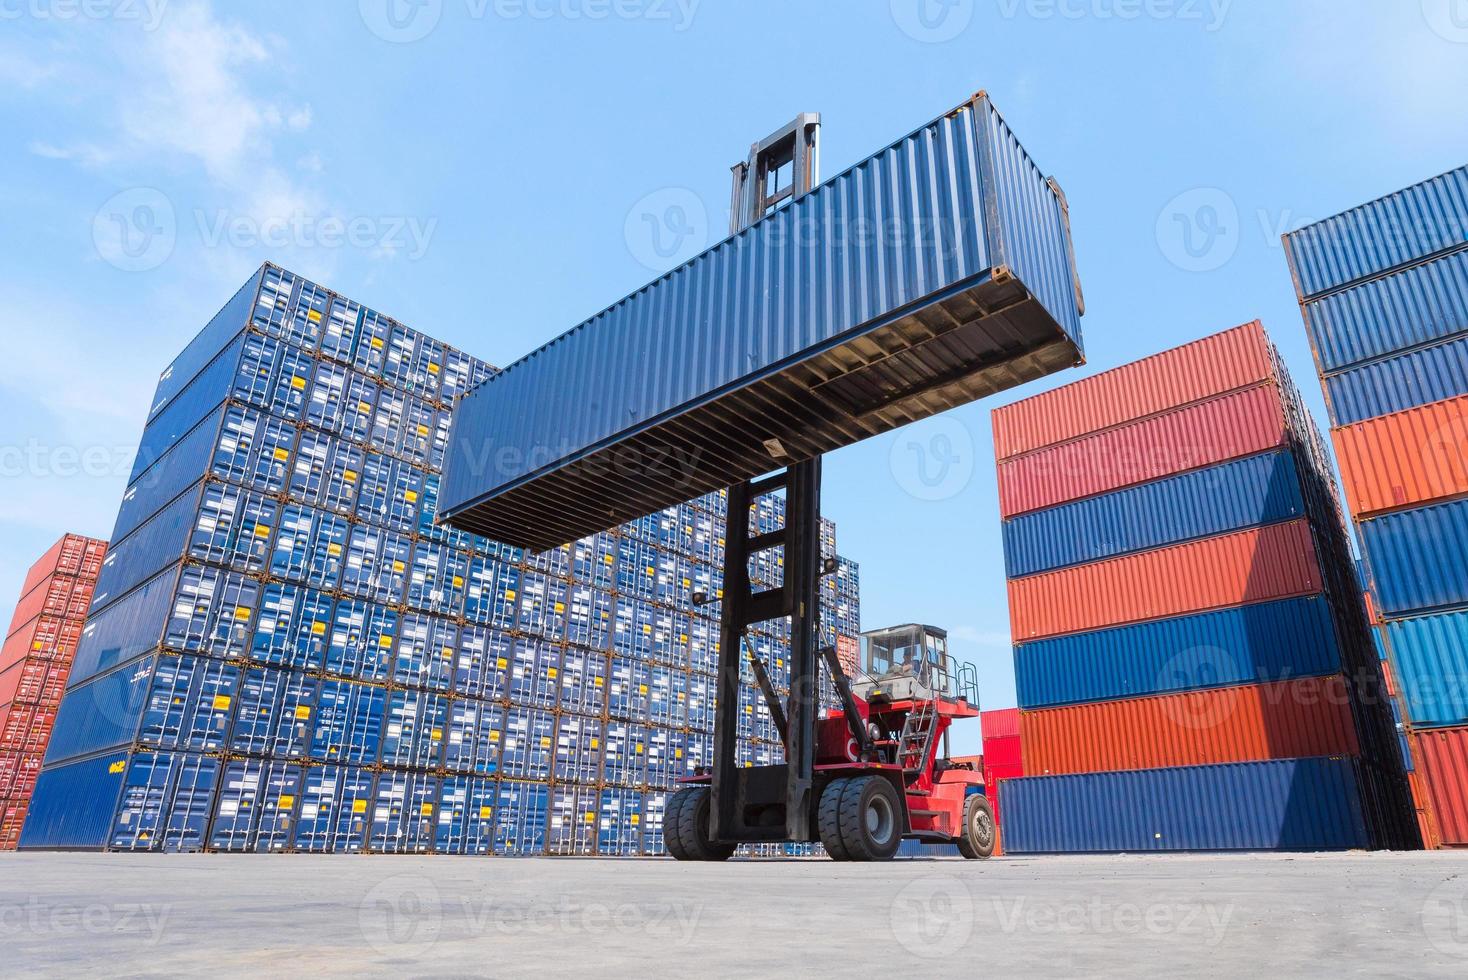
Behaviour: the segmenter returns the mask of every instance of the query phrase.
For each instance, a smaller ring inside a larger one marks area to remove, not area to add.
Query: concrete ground
[[[826,975],[880,976],[889,971],[962,976],[1313,975],[1468,976],[1468,854],[1398,854],[1000,858],[985,862],[939,860],[844,866],[816,860],[692,865],[665,860],[499,859],[335,856],[109,855],[23,853],[0,855],[0,976],[337,974],[643,977]]]

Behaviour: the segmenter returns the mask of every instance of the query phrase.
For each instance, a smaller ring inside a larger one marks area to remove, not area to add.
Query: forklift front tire
[[[709,838],[711,810],[711,793],[708,787],[699,785],[686,787],[674,794],[665,813],[665,844],[673,857],[682,860],[721,861],[729,859],[736,849],[735,844],[717,844]],[[676,835],[677,845],[671,843]]]
[[[842,794],[850,779],[838,778],[827,784],[820,798],[818,810],[818,830],[823,845],[829,857],[837,861],[847,861],[851,858],[842,839],[840,822]]]
[[[991,804],[984,795],[975,793],[966,798],[963,814],[963,827],[957,839],[957,846],[962,856],[967,859],[986,859],[992,856],[996,841],[996,825]]]
[[[862,861],[876,861],[892,859],[901,843],[903,831],[902,801],[888,780],[880,776],[866,775],[847,779],[841,793],[840,814],[841,841],[851,860]]]

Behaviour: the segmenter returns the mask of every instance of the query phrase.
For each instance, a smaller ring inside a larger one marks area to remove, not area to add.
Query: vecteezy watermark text
[[[24,934],[54,937],[109,934],[128,935],[145,935],[149,944],[156,944],[161,940],[172,910],[170,906],[141,903],[92,903],[83,905],[55,904],[33,897],[23,903],[0,903],[0,936],[13,937]]]
[[[0,0],[0,21],[13,21],[27,19],[39,21],[68,22],[84,20],[99,21],[106,20],[138,22],[145,31],[155,31],[160,24],[169,0]]]
[[[92,232],[95,249],[104,260],[122,271],[137,272],[158,268],[172,256],[180,239],[193,235],[202,248],[268,248],[276,252],[287,249],[355,249],[377,257],[402,257],[415,261],[425,256],[438,226],[438,218],[409,215],[344,215],[296,210],[276,215],[260,215],[223,209],[196,209],[181,216],[170,197],[154,187],[133,187],[117,193],[102,204],[93,217]]]
[[[447,12],[451,15],[461,15],[471,21],[495,20],[506,21],[522,20],[543,21],[557,20],[598,22],[611,20],[638,21],[667,25],[680,34],[691,27],[702,0],[446,0],[359,0],[359,12],[364,23],[373,34],[390,43],[409,43],[423,39],[434,32]]]

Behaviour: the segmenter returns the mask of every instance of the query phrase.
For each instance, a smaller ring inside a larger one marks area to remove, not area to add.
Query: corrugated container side
[[[1023,709],[1138,697],[1153,694],[1276,681],[1329,674],[1339,670],[1343,660],[1337,640],[1331,604],[1323,595],[1240,606],[1235,608],[1022,643],[1014,651],[1018,698]]]
[[[1007,575],[1013,578],[1301,517],[1306,513],[1293,455],[1289,451],[1263,454],[1013,518],[1002,524]]]
[[[1250,530],[1010,581],[1008,586],[1014,642],[1169,617],[1211,609],[1317,593],[1323,588],[1309,522],[1302,520]]]
[[[1230,394],[999,463],[998,473],[1001,514],[1006,518],[1286,446],[1288,434],[1278,387],[1268,384]]]
[[[983,711],[980,715],[980,725],[984,740],[996,739],[1007,737],[1017,737],[1019,733],[1019,708],[1014,708]]]
[[[1284,236],[1285,245],[1299,296],[1305,300],[1468,243],[1468,167],[1463,167],[1396,192]]]
[[[1468,501],[1460,501],[1387,514],[1360,522],[1358,526],[1376,594],[1387,619],[1468,604]]]
[[[1386,276],[1303,305],[1303,313],[1320,371],[1327,377],[1354,365],[1364,364],[1393,353],[1424,347],[1468,331],[1468,252],[1462,252]]]
[[[1468,845],[1468,727],[1420,731],[1414,736],[1420,757],[1419,773],[1426,784],[1439,834],[1443,844],[1455,846]]]
[[[1256,321],[1073,383],[995,410],[992,414],[996,457],[1000,461],[1256,384],[1270,378],[1273,370],[1262,326]]]
[[[267,267],[263,265],[234,295],[162,373],[148,417],[151,422],[235,336],[246,328],[250,321],[261,279]]]
[[[20,849],[101,849],[107,843],[126,768],[127,753],[117,753],[107,756],[43,770],[38,779],[26,823],[19,842]]]
[[[1468,336],[1450,342],[1390,357],[1328,377],[1324,382],[1332,420],[1336,426],[1347,425],[1468,394]]]
[[[46,765],[53,765],[95,752],[131,743],[136,736],[149,693],[155,658],[149,658],[139,663],[124,667],[71,688],[61,703],[46,754]]]
[[[1052,853],[1257,850],[1262,851],[1308,851],[1368,848],[1372,843],[1362,805],[1358,770],[1354,759],[1341,758],[1288,760],[1199,767],[1011,779],[1002,783],[1000,793],[1005,818],[1004,841],[1006,853]]]
[[[21,592],[22,597],[30,593],[57,569],[63,550],[67,548],[72,538],[70,535],[62,535],[29,569],[23,581]]]
[[[216,356],[187,387],[177,394],[163,410],[149,422],[142,435],[128,483],[133,484],[229,396],[232,382],[240,365],[240,355],[247,338],[243,333]]]
[[[1385,628],[1391,656],[1406,701],[1408,716],[1412,724],[1426,726],[1446,726],[1468,724],[1468,610],[1392,621]]]
[[[1358,755],[1359,749],[1348,690],[1340,675],[1264,684],[1027,711],[1022,716],[1024,772],[1035,775],[1144,769],[1317,756]]]
[[[145,654],[158,646],[174,600],[179,568],[174,565],[88,620],[84,629],[73,662],[70,686],[75,687],[92,676]]]
[[[1418,505],[1468,493],[1468,397],[1459,397],[1426,405],[1334,430],[1332,434],[1340,464],[1350,512],[1360,519],[1385,510]]]

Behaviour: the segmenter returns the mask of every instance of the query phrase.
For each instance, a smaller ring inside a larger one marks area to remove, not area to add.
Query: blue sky
[[[1468,4],[1461,0],[827,0],[362,0],[356,3],[17,0],[0,5],[0,209],[7,231],[0,243],[0,602],[15,596],[25,567],[62,531],[108,536],[157,373],[262,260],[270,258],[493,362],[507,363],[716,240],[727,222],[728,168],[759,138],[802,110],[824,114],[823,167],[829,176],[984,87],[1042,167],[1062,180],[1072,206],[1091,372],[1260,317],[1324,419],[1278,234],[1468,161],[1461,102],[1468,85]],[[825,511],[839,522],[841,550],[862,562],[865,623],[918,619],[950,626],[958,652],[978,663],[988,706],[1014,704],[988,411],[1043,384],[832,455],[827,464]],[[923,480],[913,445],[954,458],[941,481]]]

